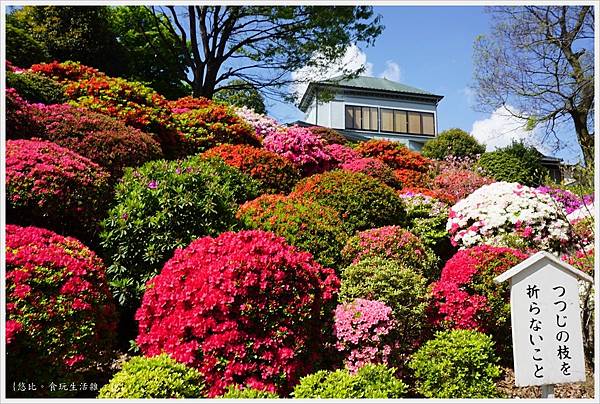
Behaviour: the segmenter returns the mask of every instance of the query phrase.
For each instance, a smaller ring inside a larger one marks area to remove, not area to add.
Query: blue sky
[[[458,127],[475,134],[481,140],[493,147],[509,144],[512,138],[531,138],[532,134],[514,128],[521,124],[508,117],[495,114],[476,112],[473,106],[473,97],[469,90],[469,86],[472,82],[472,70],[473,44],[476,36],[489,33],[492,17],[481,7],[451,6],[378,6],[373,10],[383,16],[384,31],[372,47],[366,48],[359,44],[368,64],[372,64],[372,76],[379,76],[385,71],[389,61],[399,68],[399,82],[445,96],[438,106],[439,130]],[[293,106],[269,101],[269,113],[281,122],[288,122],[303,118],[303,113]],[[541,151],[563,158],[571,162],[578,161],[579,147],[571,141],[568,148],[557,152],[540,147]]]

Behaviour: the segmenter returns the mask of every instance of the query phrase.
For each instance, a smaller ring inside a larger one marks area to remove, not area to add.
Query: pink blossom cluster
[[[244,106],[234,108],[237,115],[246,121],[252,126],[253,126],[257,135],[262,139],[276,132],[285,129],[281,126],[280,126],[276,120],[268,116],[256,113],[254,110]]]
[[[330,144],[326,146],[326,151],[332,158],[337,165],[349,164],[356,160],[360,159],[362,157],[355,150],[347,146],[339,144]]]
[[[335,312],[334,332],[337,339],[336,348],[345,355],[345,364],[351,372],[355,372],[367,363],[380,363],[387,364],[394,348],[394,344],[391,340],[391,333],[395,326],[395,321],[392,316],[392,309],[382,302],[363,299],[357,299],[348,304],[338,305]]]
[[[334,165],[334,161],[332,157],[327,151],[326,146],[320,138],[309,130],[305,128],[295,126],[283,131],[278,131],[270,134],[264,138],[263,143],[264,147],[268,150],[277,153],[290,160],[299,168],[304,176],[308,176],[316,173],[320,173],[329,169]]]

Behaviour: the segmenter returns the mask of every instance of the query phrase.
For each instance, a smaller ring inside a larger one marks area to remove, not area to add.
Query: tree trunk
[[[577,135],[578,140],[582,150],[586,167],[594,168],[594,159],[595,155],[594,148],[594,134],[589,132],[587,126],[587,115],[585,112],[575,111],[571,111],[570,113],[574,123],[574,127]]]

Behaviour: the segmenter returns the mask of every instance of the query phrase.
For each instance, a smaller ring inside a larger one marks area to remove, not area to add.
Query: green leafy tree
[[[48,61],[50,57],[45,47],[31,36],[26,30],[17,27],[7,22],[6,29],[6,58],[14,65],[20,67],[28,67],[33,64]]]
[[[348,45],[360,42],[372,44],[383,28],[380,22],[380,16],[374,16],[372,7],[364,6],[204,6],[150,6],[156,32],[161,33],[165,30],[178,37],[177,44],[170,47],[174,53],[183,53],[184,59],[180,66],[180,71],[189,73],[185,80],[191,86],[194,96],[212,97],[219,87],[234,79],[244,80],[260,91],[267,91],[292,98],[283,88],[293,82],[288,73],[303,66],[324,67],[343,56]]]
[[[517,7],[511,6],[491,8],[493,26],[489,36],[481,36],[476,41],[474,51],[474,86],[479,106],[489,112],[503,107],[513,115],[527,121],[527,127],[543,126],[546,134],[544,142],[553,141],[556,147],[560,148],[562,140],[555,130],[562,124],[574,128],[586,165],[593,166],[594,159],[594,9],[591,5],[575,6],[537,6]]]
[[[257,113],[262,114],[266,114],[266,109],[263,96],[261,94],[253,85],[244,80],[237,79],[230,81],[218,89],[218,91],[214,94],[213,99],[222,102],[239,107],[245,106],[252,109]]]
[[[479,143],[474,137],[463,130],[458,128],[453,128],[441,132],[436,138],[429,141],[425,144],[422,150],[422,154],[427,157],[442,160],[447,156],[462,157],[471,157],[485,152],[485,146]]]
[[[492,152],[484,153],[477,164],[483,169],[485,173],[499,181],[513,182],[517,182],[524,185],[535,186],[542,184],[547,172],[546,168],[541,165],[541,159],[543,156],[539,151],[532,147],[528,147],[519,142],[514,142],[510,145]]]

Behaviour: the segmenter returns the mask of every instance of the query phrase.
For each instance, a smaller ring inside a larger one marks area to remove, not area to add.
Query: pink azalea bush
[[[296,126],[286,129],[288,130],[274,132],[264,138],[263,143],[265,149],[277,153],[290,160],[299,168],[304,176],[308,176],[317,173],[323,172],[331,168],[334,162],[332,156],[328,153],[325,145],[322,140],[308,129]]]
[[[347,146],[339,144],[328,144],[325,148],[327,153],[331,156],[336,165],[348,164],[352,162],[361,158],[361,156],[353,149]]]
[[[359,172],[366,174],[383,182],[392,187],[398,187],[401,185],[394,175],[394,171],[381,160],[374,158],[361,158],[341,164],[341,169],[353,172]]]
[[[392,315],[392,309],[382,302],[363,299],[359,298],[350,303],[338,305],[335,311],[335,317],[334,332],[337,339],[336,348],[345,355],[344,364],[349,370],[354,373],[367,363],[381,364],[388,364],[394,347],[393,341],[395,322]]]

